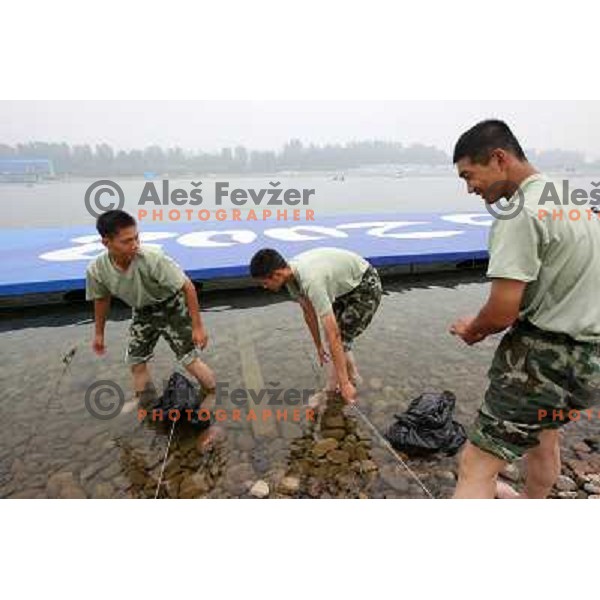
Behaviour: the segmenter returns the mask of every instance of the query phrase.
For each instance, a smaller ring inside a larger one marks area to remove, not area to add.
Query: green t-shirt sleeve
[[[182,288],[186,280],[186,275],[178,264],[173,259],[161,253],[157,256],[157,260],[153,270],[153,275],[159,284],[172,291],[175,292]]]
[[[90,301],[109,297],[111,294],[107,287],[95,276],[90,267],[88,267],[86,271],[86,300]]]
[[[512,219],[500,220],[495,221],[490,232],[489,247],[489,264],[487,274],[488,278],[502,278],[528,282],[536,280],[541,266],[540,250],[542,243],[542,238],[540,230],[541,224],[536,222],[536,218],[524,209]]]

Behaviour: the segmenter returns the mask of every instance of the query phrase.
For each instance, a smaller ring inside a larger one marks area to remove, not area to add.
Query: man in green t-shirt
[[[501,121],[490,120],[479,123],[462,135],[455,147],[454,160],[460,177],[466,181],[469,193],[475,193],[491,206],[503,197],[509,200],[508,208],[494,222],[490,231],[488,276],[493,280],[489,299],[476,317],[456,321],[449,331],[471,345],[508,328],[497,349],[488,375],[490,383],[460,460],[459,476],[455,498],[546,498],[560,473],[559,427],[581,412],[600,402],[600,304],[597,297],[600,280],[600,221],[590,208],[560,205],[569,215],[558,216],[545,203],[552,185],[556,194],[563,188],[536,171],[528,161],[519,143],[507,125]],[[505,465],[527,455],[527,478],[523,492],[519,494],[505,483],[497,483],[497,476]]]
[[[288,262],[274,249],[261,249],[251,260],[250,269],[252,277],[259,280],[266,289],[277,292],[285,285],[293,299],[299,303],[316,348],[320,364],[329,366],[327,391],[335,391],[338,387],[344,400],[350,403],[355,401],[356,393],[355,385],[361,380],[351,349],[353,340],[364,331],[371,321],[381,301],[382,289],[380,278],[375,268],[360,256],[353,252],[337,248],[316,248],[297,255]],[[333,363],[332,367],[321,339],[320,326],[323,328]]]
[[[160,336],[164,337],[180,362],[200,383],[207,395],[206,402],[213,396],[216,383],[212,370],[200,360],[197,347],[204,350],[209,340],[201,318],[197,294],[194,286],[177,264],[159,250],[151,247],[140,246],[136,221],[132,216],[122,210],[111,210],[101,215],[97,221],[97,229],[107,250],[89,264],[86,274],[86,299],[94,301],[95,323],[94,351],[99,355],[105,354],[105,324],[112,296],[116,296],[132,307],[132,320],[129,331],[130,337],[126,353],[126,361],[131,367],[136,398],[140,399],[144,392],[152,393],[147,363],[152,358],[154,348]]]

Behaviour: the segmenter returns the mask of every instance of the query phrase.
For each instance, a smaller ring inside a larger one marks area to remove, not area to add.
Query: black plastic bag
[[[174,372],[170,377],[165,388],[162,396],[156,399],[151,408],[155,410],[162,410],[164,415],[164,420],[168,419],[167,414],[169,410],[177,409],[180,413],[179,422],[189,424],[199,428],[205,428],[211,425],[212,417],[212,413],[209,420],[204,414],[202,419],[198,419],[198,412],[204,399],[202,391],[194,387],[187,377],[178,372]],[[192,413],[186,413],[189,409]]]
[[[426,393],[413,400],[406,412],[400,415],[394,415],[397,421],[387,430],[386,437],[393,447],[408,454],[417,455],[429,454],[441,451],[451,455],[457,452],[467,438],[462,424],[453,421],[453,413],[456,399],[453,393],[445,391],[441,393]]]

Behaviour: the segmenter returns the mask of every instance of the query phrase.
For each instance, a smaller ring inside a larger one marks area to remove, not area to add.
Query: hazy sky
[[[591,159],[600,159],[600,102],[590,101],[306,101],[299,102],[263,101],[1,101],[0,106],[0,143],[12,144],[32,140],[95,144],[105,142],[118,149],[141,148],[154,144],[211,151],[238,144],[257,149],[277,149],[292,137],[320,144],[375,138],[406,143],[419,142],[436,146],[450,152],[457,137],[462,131],[480,119],[495,117],[507,120],[525,148],[581,150]]]

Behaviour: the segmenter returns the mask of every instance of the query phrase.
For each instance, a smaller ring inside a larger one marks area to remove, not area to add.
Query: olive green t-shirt
[[[521,187],[525,199],[523,209],[512,219],[493,221],[489,239],[489,259],[488,277],[512,279],[527,282],[520,310],[520,319],[526,319],[543,330],[564,333],[580,341],[600,342],[600,217],[590,212],[590,207],[578,207],[572,204],[558,206],[551,202],[539,203],[544,187],[551,180],[542,174],[535,174],[522,182]],[[555,189],[562,202],[562,182],[554,182]],[[580,219],[569,218],[569,212],[579,210]],[[563,218],[553,217],[553,210],[563,210]],[[540,219],[540,208],[548,212]],[[510,201],[515,203],[518,198],[516,194]]]
[[[158,249],[147,247],[142,247],[133,260],[126,271],[120,271],[113,263],[107,251],[97,257],[88,265],[86,273],[86,296],[87,300],[101,299],[109,296],[116,296],[134,308],[140,308],[166,300],[182,288],[186,280],[186,276],[178,264]]]
[[[289,260],[289,264],[295,279],[287,284],[287,289],[294,300],[300,296],[307,297],[311,302],[318,316],[321,317],[333,311],[332,304],[338,297],[351,291],[360,284],[362,277],[369,266],[368,262],[356,253],[342,249],[330,247],[324,247],[306,251]]]

